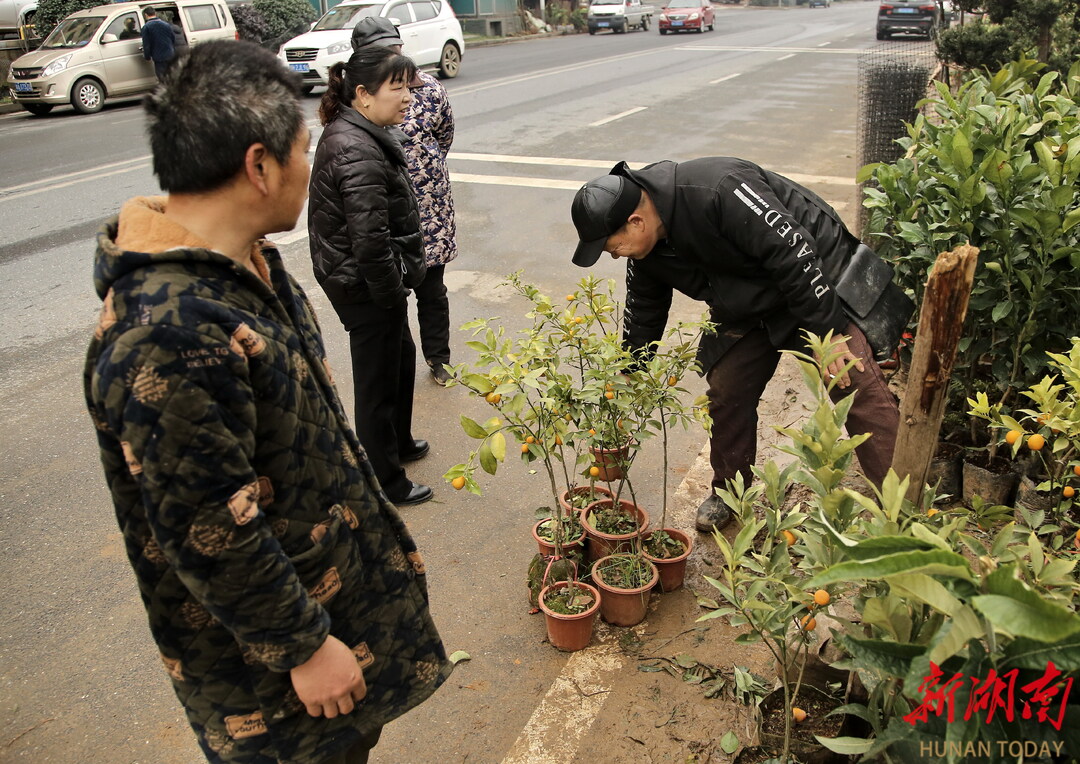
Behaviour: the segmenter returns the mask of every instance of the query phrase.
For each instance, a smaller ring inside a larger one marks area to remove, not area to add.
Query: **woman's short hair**
[[[285,165],[303,124],[299,78],[266,49],[246,41],[221,40],[203,43],[177,59],[166,74],[164,82],[144,99],[154,171],[163,190],[170,193],[198,193],[216,190],[232,180],[243,167],[248,147],[261,142],[275,159]]]

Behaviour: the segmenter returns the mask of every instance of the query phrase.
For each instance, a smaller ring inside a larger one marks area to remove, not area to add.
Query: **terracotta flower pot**
[[[626,589],[616,587],[603,580],[602,564],[613,556],[608,556],[596,561],[592,567],[592,580],[601,593],[600,613],[604,620],[616,626],[633,626],[644,620],[651,590],[659,580],[659,573],[655,565],[650,561],[642,558],[643,562],[649,566],[652,574],[647,584],[636,588]]]
[[[578,486],[573,489],[574,495],[579,495],[592,493],[594,500],[599,500],[599,497],[611,497],[613,492],[601,486],[589,486]],[[561,493],[559,501],[566,512],[577,513],[582,509],[579,507],[574,507],[569,498],[570,491],[568,490]]]
[[[532,534],[538,545],[539,553],[544,556],[549,557],[556,554],[556,548],[553,542],[548,541],[540,535],[539,530],[540,526],[545,523],[554,520],[551,518],[547,518],[537,522],[532,528]],[[580,534],[577,538],[564,542],[562,546],[564,552],[571,549],[582,547],[586,539],[586,534],[584,528],[581,528]]]
[[[661,529],[674,539],[682,542],[684,549],[683,553],[675,557],[669,558],[661,558],[655,557],[648,553],[645,548],[649,536],[658,531],[651,531],[643,536],[643,547],[642,554],[658,568],[659,574],[659,584],[662,592],[674,591],[681,587],[684,581],[687,560],[692,550],[692,540],[689,535],[679,530],[670,528]]]
[[[568,586],[569,582],[561,581],[544,588],[539,595],[539,605],[544,614],[549,642],[560,651],[577,651],[587,646],[591,640],[595,616],[601,604],[601,593],[594,587],[577,581],[577,586],[587,590],[593,595],[593,604],[584,612],[577,614],[563,614],[552,611],[545,604],[544,600],[548,593]]]
[[[609,498],[594,502],[581,511],[581,523],[585,530],[588,540],[588,561],[594,561],[611,554],[630,551],[639,532],[643,532],[648,528],[649,518],[647,512],[629,501],[620,499],[620,506],[626,514],[636,513],[638,524],[638,531],[622,534],[611,534],[600,531],[590,524],[587,518],[590,512],[603,507],[612,507],[614,499]]]
[[[628,457],[630,445],[627,443],[620,447],[613,449],[590,447],[589,451],[593,458],[593,465],[599,469],[599,473],[596,478],[604,482],[611,482],[619,480],[624,477],[623,465]]]

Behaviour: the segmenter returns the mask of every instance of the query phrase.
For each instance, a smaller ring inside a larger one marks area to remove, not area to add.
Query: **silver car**
[[[38,5],[37,0],[0,0],[0,32],[13,31],[23,26],[31,24]]]

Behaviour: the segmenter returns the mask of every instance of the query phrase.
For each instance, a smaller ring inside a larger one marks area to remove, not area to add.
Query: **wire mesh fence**
[[[901,156],[904,150],[895,142],[906,134],[905,123],[913,121],[918,113],[916,104],[927,95],[927,85],[937,65],[933,42],[919,41],[890,41],[875,45],[860,55],[858,62],[858,105],[857,154],[859,167],[876,162],[893,162]],[[865,234],[867,218],[866,211],[860,204],[858,224],[860,235]]]

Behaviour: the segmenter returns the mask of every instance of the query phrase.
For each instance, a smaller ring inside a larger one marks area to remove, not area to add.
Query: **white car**
[[[380,16],[388,18],[397,25],[404,44],[403,53],[411,58],[420,68],[436,70],[443,79],[457,76],[464,48],[464,40],[460,24],[447,0],[346,0],[330,10],[315,23],[310,31],[283,44],[279,57],[291,68],[302,75],[305,93],[328,83],[328,71],[332,65],[351,56],[351,37],[354,26],[365,16]]]
[[[37,8],[37,0],[0,0],[0,31],[16,30],[23,25],[31,24]]]

